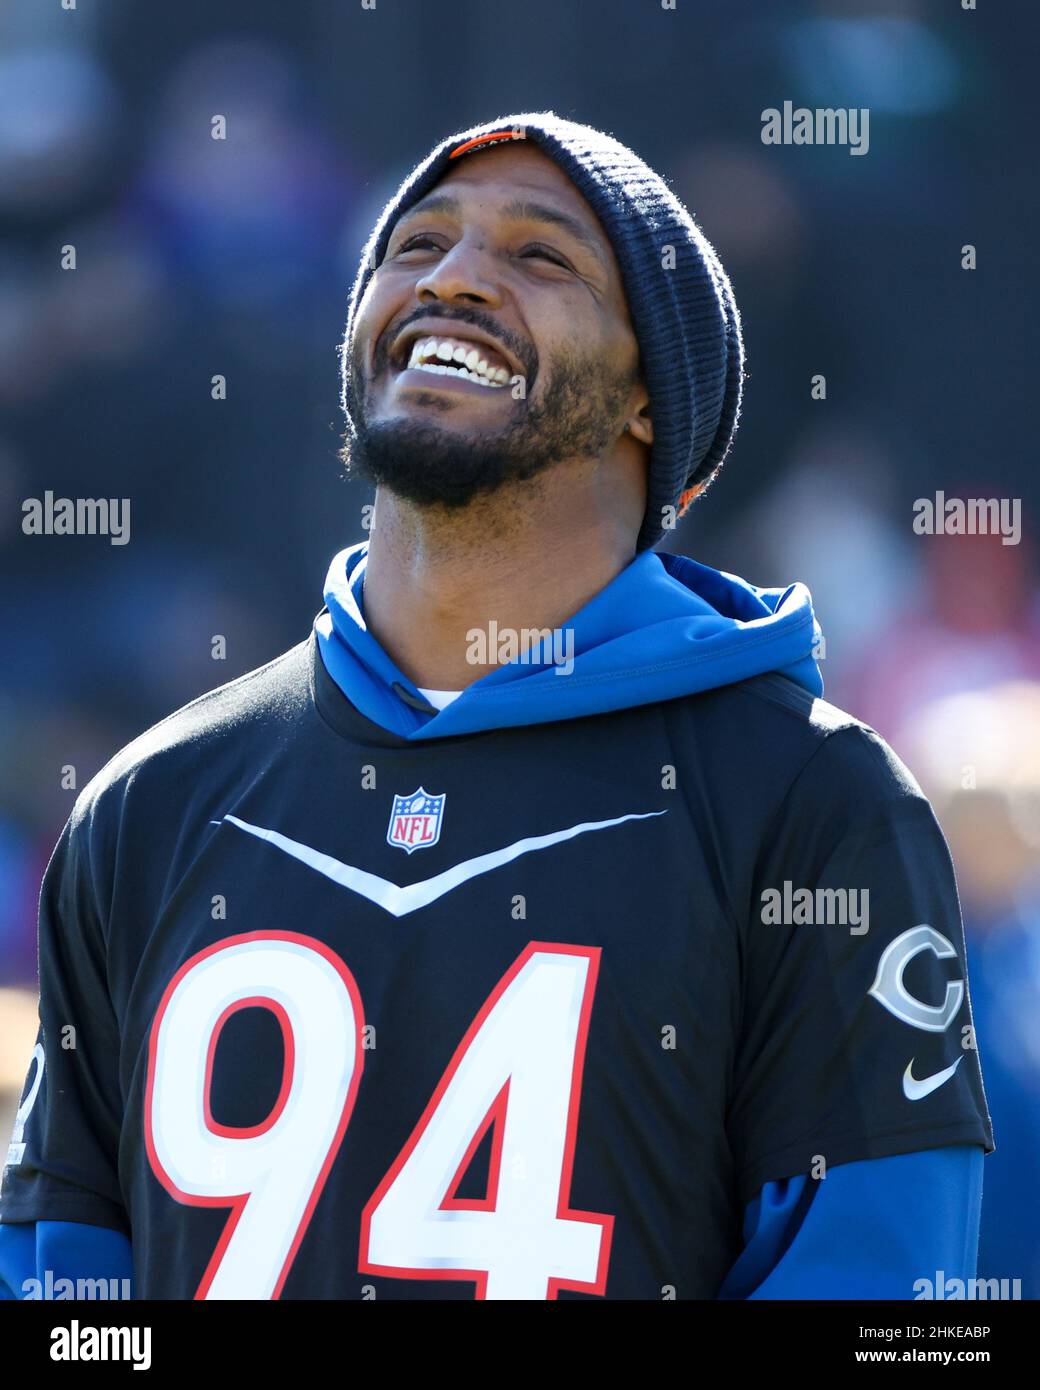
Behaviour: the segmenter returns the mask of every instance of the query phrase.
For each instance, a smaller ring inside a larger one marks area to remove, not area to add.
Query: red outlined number
[[[407,1278],[474,1280],[480,1299],[553,1299],[561,1288],[604,1293],[614,1217],[570,1209],[569,1202],[585,1050],[599,963],[600,949],[532,942],[498,983],[468,1029],[410,1138],[362,1213],[361,1272]],[[462,1173],[490,1125],[495,1126],[486,1199],[461,1201],[454,1195]]]
[[[292,932],[256,932],[224,940],[190,958],[170,983],[159,1006],[151,1033],[145,1107],[145,1139],[152,1170],[172,1197],[191,1206],[231,1207],[231,1214],[195,1295],[198,1299],[271,1299],[279,1296],[348,1125],[363,1068],[363,1009],[355,980],[342,961],[320,942]],[[251,1005],[271,1008],[280,1023],[286,1045],[282,1088],[270,1115],[260,1124],[240,1131],[215,1124],[208,1105],[213,1055],[220,1030],[232,1011]]]
[[[318,940],[290,932],[255,932],[221,941],[187,960],[163,994],[151,1032],[145,1107],[146,1147],[153,1170],[170,1195],[183,1204],[232,1209],[195,1296],[200,1299],[278,1299],[349,1123],[363,1070],[363,1006],[354,978],[340,958]],[[479,1299],[554,1299],[561,1288],[604,1294],[614,1218],[569,1207],[586,1044],[600,958],[599,948],[532,942],[493,989],[459,1044],[415,1129],[362,1213],[359,1271],[399,1278],[472,1280]],[[268,1117],[247,1129],[219,1125],[209,1110],[213,1063],[221,1029],[236,1009],[269,1008],[282,1028],[284,1065],[280,1091]],[[476,1151],[490,1131],[489,1179],[483,1198],[460,1198],[456,1192]]]

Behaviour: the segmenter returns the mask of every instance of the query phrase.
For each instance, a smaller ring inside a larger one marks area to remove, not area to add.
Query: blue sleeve
[[[942,1270],[948,1280],[975,1278],[982,1190],[983,1149],[978,1146],[954,1146],[838,1165],[819,1181],[803,1176],[766,1184],[745,1210],[744,1249],[720,1289],[719,1299],[915,1299],[917,1280],[932,1279]]]
[[[133,1298],[132,1246],[126,1236],[112,1229],[64,1221],[42,1221],[34,1223],[0,1223],[0,1299],[22,1299],[29,1297],[57,1296],[61,1297],[82,1296],[75,1289],[60,1285],[60,1280],[90,1281],[93,1296],[98,1297],[96,1281],[107,1280],[110,1296],[122,1295],[127,1289]]]
[[[8,1224],[4,1223],[0,1225],[0,1299],[9,1300],[22,1298],[25,1281],[36,1277],[35,1223]]]

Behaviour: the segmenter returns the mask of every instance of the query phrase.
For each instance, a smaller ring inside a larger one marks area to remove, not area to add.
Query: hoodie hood
[[[323,665],[340,689],[365,717],[398,736],[415,741],[601,714],[717,688],[771,672],[784,675],[815,696],[822,694],[823,683],[814,654],[819,633],[808,589],[801,582],[777,589],[759,589],[744,580],[677,555],[642,552],[555,634],[556,648],[505,662],[475,682],[441,712],[434,711],[411,680],[401,672],[367,629],[363,609],[363,585],[368,546],[365,541],[336,555],[325,580],[325,607],[314,622]]]

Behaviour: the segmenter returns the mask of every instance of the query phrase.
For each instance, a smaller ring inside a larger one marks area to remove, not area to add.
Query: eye
[[[427,247],[438,250],[442,249],[430,234],[417,234],[407,239],[398,249],[395,255],[400,255],[407,251],[415,249],[423,249]]]
[[[565,269],[571,270],[570,265],[560,254],[548,247],[541,244],[533,244],[526,247],[519,253],[519,257],[523,259],[539,258]]]

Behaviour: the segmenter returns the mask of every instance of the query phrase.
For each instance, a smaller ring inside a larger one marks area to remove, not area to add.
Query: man
[[[171,1298],[914,1297],[916,1280],[973,1274],[984,1149],[992,1147],[969,1011],[956,891],[945,843],[918,786],[874,733],[821,701],[811,600],[800,584],[768,592],[652,547],[724,461],[737,422],[743,369],[741,328],[729,283],[712,248],[658,176],[610,136],[543,114],[509,117],[444,140],[393,197],[371,237],[352,296],[342,359],[349,464],[377,484],[371,540],[335,557],[312,637],[270,664],[190,704],[127,747],[81,795],[46,875],[41,904],[41,1032],[21,1108],[0,1204],[8,1285],[53,1267],[123,1274],[131,1259],[138,1295]]]

